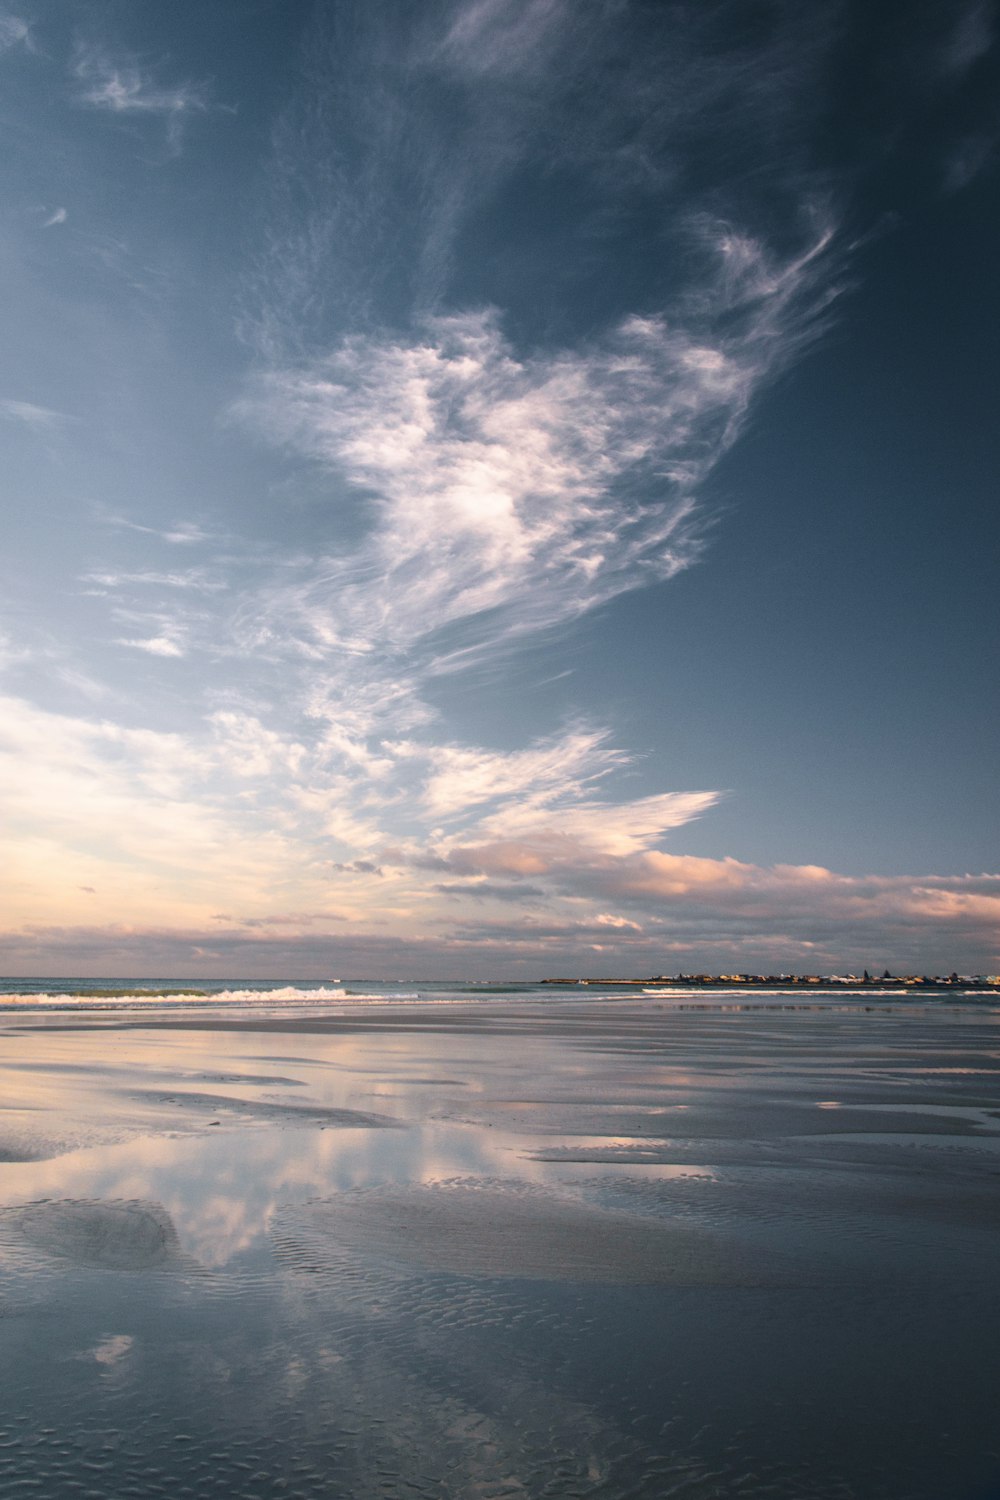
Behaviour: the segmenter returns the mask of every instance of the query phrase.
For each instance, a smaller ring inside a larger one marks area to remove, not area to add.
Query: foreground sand
[[[6,1415],[0,1433],[0,1490],[144,1495],[581,1496],[985,1497],[1000,1480],[994,1393],[1000,1384],[1000,1283],[994,1265],[1000,1206],[1000,1030],[995,1015],[930,1008],[852,1013],[680,1011],[651,1002],[362,1007],[332,1016],[203,1011],[5,1018],[0,1033],[0,1234]]]

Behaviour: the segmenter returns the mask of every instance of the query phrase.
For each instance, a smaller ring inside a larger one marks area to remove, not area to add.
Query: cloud
[[[442,44],[442,53],[461,65],[475,71],[507,73],[544,67],[552,47],[570,18],[563,0],[475,0],[458,8]]]
[[[540,872],[551,857],[560,861],[595,854],[621,858],[648,847],[666,832],[693,820],[719,802],[720,792],[663,793],[629,801],[613,803],[596,800],[559,801],[530,797],[515,800],[483,820],[476,831],[487,840],[481,846],[453,845],[452,857],[472,862],[482,859],[497,862],[530,860]]]
[[[747,235],[704,220],[691,228],[692,244],[713,264],[711,273],[679,317],[632,316],[585,348],[519,356],[505,337],[495,312],[483,311],[433,319],[411,340],[352,335],[320,362],[261,376],[238,410],[243,419],[346,482],[373,521],[368,538],[347,559],[326,561],[310,582],[277,592],[265,608],[265,618],[281,617],[307,646],[390,652],[462,623],[461,640],[444,641],[436,652],[435,671],[461,668],[504,640],[549,629],[627,590],[678,574],[700,555],[694,497],[740,431],[752,397],[816,332],[829,296],[830,228],[817,224],[807,246],[782,263]]]
[[[25,663],[33,658],[34,652],[22,642],[16,642],[6,631],[0,630],[0,671]]]
[[[957,935],[955,953],[965,936],[980,954],[998,951],[990,929],[1000,918],[1000,875],[956,876],[845,876],[816,865],[764,867],[730,858],[713,859],[648,850],[618,858],[590,856],[588,862],[550,843],[545,871],[562,891],[594,899],[633,902],[647,917],[679,933],[696,931],[708,924],[718,936],[728,931],[732,942],[745,932],[794,934],[796,940],[834,943],[842,954],[844,940],[873,943],[881,931],[906,931],[922,950],[939,946],[951,927]]]
[[[21,43],[30,48],[30,25],[24,20],[6,11],[0,11],[0,55]]]
[[[136,573],[103,572],[87,575],[84,580],[92,586],[81,590],[83,597],[108,598],[108,607],[115,624],[127,632],[113,638],[113,644],[157,656],[178,658],[188,656],[195,650],[211,649],[218,627],[218,620],[212,609],[215,598],[228,587],[223,580],[199,570],[165,573],[144,570]]]
[[[993,134],[974,134],[966,137],[953,147],[945,163],[943,184],[946,194],[961,191],[989,166],[996,156],[997,142]]]
[[[628,757],[607,743],[607,732],[576,730],[562,736],[548,738],[520,752],[490,752],[457,745],[438,745],[425,752],[431,768],[423,786],[423,802],[430,819],[465,813],[487,802],[515,803],[523,808],[529,798],[533,808],[547,805],[554,799],[580,795],[585,786],[626,763]]]
[[[966,74],[991,50],[994,40],[994,6],[984,0],[979,0],[964,10],[940,56],[942,70],[947,74],[960,78]]]
[[[51,430],[72,419],[60,412],[38,404],[21,400],[9,399],[0,399],[0,416],[9,421],[16,422],[39,431]]]
[[[600,735],[570,731],[504,757],[464,754],[460,748],[383,743],[375,772],[351,741],[327,732],[299,740],[269,728],[251,713],[220,708],[194,732],[171,734],[44,712],[12,697],[3,700],[0,736],[0,815],[12,831],[5,871],[11,891],[9,910],[38,918],[52,894],[92,886],[111,910],[118,900],[124,913],[203,910],[205,921],[218,911],[218,890],[225,887],[235,922],[271,916],[277,890],[287,893],[291,912],[322,912],[332,921],[370,922],[371,879],[379,883],[378,914],[396,930],[411,932],[429,918],[435,894],[419,844],[395,853],[386,827],[424,829],[429,801],[453,832],[439,835],[431,870],[449,870],[471,887],[494,866],[503,878],[488,895],[502,902],[525,864],[553,869],[567,853],[569,839],[593,861],[606,851],[647,847],[663,827],[676,827],[713,799],[709,796],[652,798],[617,806],[599,804],[586,793],[624,760]],[[432,792],[444,755],[476,768],[479,799],[439,808]],[[514,824],[521,835],[520,864],[505,852],[498,835]],[[531,898],[535,888],[520,886],[520,899]],[[247,906],[234,905],[242,889]]]
[[[67,221],[68,215],[68,210],[64,207],[59,207],[52,211],[44,221],[42,227],[47,228],[63,224]]]
[[[202,569],[190,569],[184,572],[160,572],[152,570],[129,572],[108,572],[98,571],[85,575],[84,581],[97,584],[106,589],[119,589],[125,586],[134,585],[212,593],[227,589],[228,585],[223,579],[209,575]]]
[[[231,793],[230,758],[238,750],[225,724],[217,736],[190,737],[43,711],[9,695],[0,700],[0,817],[5,830],[4,906],[8,921],[36,921],[56,905],[71,921],[78,892],[101,911],[92,919],[137,922],[204,920],[217,908],[220,888],[250,917],[272,911],[274,892],[295,868],[299,891],[327,895],[318,862],[310,885],[308,855],[281,832],[273,813],[261,816],[252,804]]]
[[[195,522],[183,521],[163,527],[155,527],[138,523],[124,516],[108,512],[98,507],[95,518],[102,524],[115,529],[127,530],[154,537],[174,545],[186,546],[200,544],[217,539],[214,534]]]
[[[154,656],[178,658],[185,655],[185,647],[176,634],[162,634],[146,638],[119,638],[115,644],[142,651]]]
[[[100,48],[86,47],[79,51],[74,71],[84,86],[78,96],[79,102],[116,113],[154,113],[175,114],[193,111],[202,112],[208,108],[203,88],[189,83],[166,88],[157,85],[150,74],[135,66],[115,66]]]
[[[364,773],[323,740],[310,746],[268,729],[250,714],[220,710],[198,735],[159,732],[44,712],[9,696],[0,702],[0,817],[6,832],[2,898],[8,963],[50,973],[56,958],[94,963],[101,972],[224,973],[249,965],[262,974],[331,972],[531,975],[580,970],[584,954],[603,972],[659,972],[681,968],[841,969],[887,962],[896,967],[998,971],[1000,875],[846,876],[818,865],[773,866],[665,852],[657,843],[712,803],[712,794],[662,795],[623,803],[599,802],[587,791],[615,759],[600,738],[582,749],[578,730],[533,748],[538,778],[533,784],[524,751],[489,777],[494,798],[451,813],[460,827],[451,835],[394,849],[378,824],[384,815],[420,826],[428,781],[437,773],[434,754],[384,752],[390,767],[381,799]],[[371,845],[377,855],[330,859],[338,840]],[[219,891],[227,893],[227,916],[219,915]],[[64,915],[62,929],[50,921],[54,906]]]
[[[523,882],[511,884],[485,880],[439,882],[432,888],[436,891],[453,898],[467,898],[479,901],[500,901],[520,904],[545,899],[546,893],[543,888]]]
[[[718,899],[628,914],[596,906],[588,917],[577,909],[551,906],[544,921],[530,914],[451,920],[444,914],[429,922],[426,908],[410,930],[380,932],[370,923],[323,932],[322,924],[338,920],[316,912],[268,913],[272,921],[248,923],[219,915],[213,925],[106,922],[100,925],[35,923],[12,928],[3,936],[9,967],[18,972],[139,973],[226,977],[243,971],[284,980],[290,972],[319,978],[347,974],[410,978],[416,973],[465,979],[469,974],[536,979],[551,974],[642,975],[683,971],[838,972],[888,966],[896,972],[947,972],[959,965],[971,972],[997,973],[999,965],[1000,876],[854,878],[823,872],[839,893],[835,902],[815,869],[742,867],[747,890],[756,882],[761,899],[753,910]],[[731,892],[732,871],[726,871],[721,886]],[[492,891],[486,900],[517,901]],[[443,892],[446,902],[469,894]],[[702,871],[702,886],[711,889],[713,881]]]
[[[266,233],[245,287],[243,330],[260,357],[235,416],[286,454],[291,490],[300,476],[313,499],[314,559],[290,558],[227,618],[232,653],[279,667],[305,713],[338,734],[341,755],[381,785],[404,786],[402,740],[410,738],[428,754],[441,678],[501,671],[512,653],[625,592],[673,577],[700,559],[712,513],[704,497],[715,467],[741,433],[755,399],[826,328],[841,281],[837,221],[821,182],[791,149],[813,100],[809,85],[827,40],[825,7],[806,27],[791,8],[761,41],[719,46],[731,5],[650,26],[642,8],[598,3],[585,22],[561,0],[485,0],[393,12],[350,4],[319,14],[304,44],[301,88],[274,128]],[[429,760],[421,817],[446,821],[503,791],[490,778],[518,776],[518,763],[482,749],[442,745]],[[524,253],[517,287],[534,309],[517,319],[474,292],[448,295],[452,249],[463,233]],[[564,221],[572,226],[572,252],[552,265],[505,194],[530,182],[545,202],[547,174],[567,172],[574,183]],[[612,294],[636,215],[663,215],[648,246],[656,297],[639,308]],[[690,146],[708,164],[702,181],[679,194],[664,193],[677,152]],[[556,287],[573,302],[577,261],[594,255],[585,319],[565,316]],[[749,222],[747,193],[728,189],[744,168],[766,184],[771,213]],[[526,322],[547,330],[535,344],[520,337]],[[537,745],[523,771],[540,774]],[[354,811],[356,833],[373,822]]]
[[[81,86],[75,100],[83,106],[126,116],[161,116],[167,121],[168,140],[172,148],[179,149],[184,121],[189,115],[204,113],[210,108],[206,86],[188,81],[171,86],[163,86],[156,81],[151,71],[134,61],[115,63],[101,46],[86,44],[78,47],[73,71]]]

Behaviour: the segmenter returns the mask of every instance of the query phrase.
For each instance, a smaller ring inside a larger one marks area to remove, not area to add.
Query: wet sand
[[[4,1344],[0,1490],[140,1495],[535,1497],[785,1497],[789,1500],[983,1500],[1000,1492],[995,1393],[1000,1386],[1000,1023],[991,1011],[739,1011],[628,1001],[347,1007],[326,1015],[197,1010],[4,1016],[0,1026],[0,1332]]]

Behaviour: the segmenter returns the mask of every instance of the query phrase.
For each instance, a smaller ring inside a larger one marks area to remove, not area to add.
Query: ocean
[[[804,1009],[839,1007],[855,1008],[901,1006],[911,1011],[921,1006],[1000,1007],[1000,989],[979,985],[920,986],[903,990],[899,985],[797,984],[684,985],[676,983],[585,980],[538,981],[325,979],[252,980],[240,977],[219,978],[46,976],[34,978],[0,977],[0,1008],[95,1009],[205,1008],[222,1006],[335,1009],[338,1004],[478,1004],[541,1001],[551,1005],[585,999],[607,1005],[622,1001],[683,1006]]]

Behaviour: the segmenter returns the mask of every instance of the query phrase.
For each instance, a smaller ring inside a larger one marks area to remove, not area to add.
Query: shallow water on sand
[[[993,1013],[679,1012],[652,1002],[545,1004],[524,1000],[464,1010],[460,1004],[279,1017],[250,1013],[5,1018],[0,1033],[0,1493],[69,1496],[537,1497],[835,1500],[983,1500],[1000,1494],[1000,1276],[1000,1024]]]

